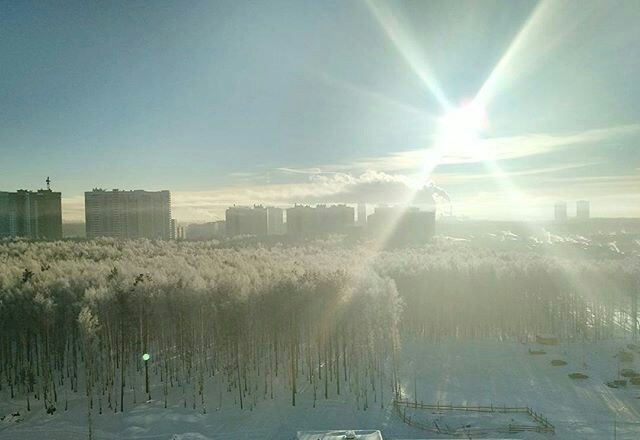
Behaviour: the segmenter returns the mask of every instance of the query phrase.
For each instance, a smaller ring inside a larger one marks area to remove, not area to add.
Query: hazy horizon
[[[121,14],[124,2],[90,3],[4,2],[0,7],[0,90],[4,105],[0,108],[1,190],[38,189],[50,175],[53,189],[63,193],[63,218],[66,223],[84,221],[83,193],[95,187],[172,191],[173,216],[185,223],[222,219],[227,205],[260,203],[283,206],[295,203],[424,203],[430,196],[419,188],[431,181],[451,194],[453,214],[480,219],[529,220],[552,219],[554,202],[567,200],[571,214],[576,200],[589,199],[593,217],[640,217],[640,82],[637,75],[640,67],[640,8],[636,2],[513,2],[429,2],[411,3],[368,1],[307,3],[282,1],[265,3],[217,2],[174,2],[126,3],[127,14]],[[483,111],[483,127],[474,127],[473,145],[451,146],[449,137],[439,150],[444,115],[473,100]]]

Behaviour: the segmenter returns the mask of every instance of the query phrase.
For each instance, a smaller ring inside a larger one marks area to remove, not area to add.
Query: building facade
[[[189,224],[186,228],[186,238],[189,240],[209,240],[219,238],[223,238],[225,235],[225,221],[217,221],[200,224]]]
[[[355,212],[354,208],[343,204],[330,206],[324,205],[317,205],[315,208],[307,205],[296,205],[292,208],[287,209],[287,216],[286,229],[288,234],[306,236],[310,236],[334,233],[344,233],[354,226],[355,218]]]
[[[169,191],[152,191],[134,190],[130,191],[94,189],[93,191],[85,192],[85,209],[86,231],[87,238],[110,237],[121,239],[133,239],[142,238],[164,240],[168,240],[172,237],[171,226],[171,200]]]
[[[360,226],[366,226],[367,222],[367,205],[364,203],[359,203],[357,206],[357,225]]]
[[[226,235],[231,236],[250,235],[255,236],[278,235],[284,233],[284,228],[283,209],[275,207],[265,207],[262,205],[256,205],[252,206],[237,206],[229,207],[225,213],[225,221]]]
[[[236,236],[245,235],[262,236],[267,235],[268,227],[268,216],[267,211],[262,205],[254,205],[253,207],[249,206],[235,206],[227,208],[225,213],[226,229],[227,236]]]
[[[176,240],[177,238],[177,228],[178,226],[177,221],[175,218],[171,218],[170,221],[170,230],[169,239],[172,240]]]
[[[566,202],[559,202],[554,205],[554,218],[556,222],[562,222],[566,221],[568,217],[567,212],[567,206]]]
[[[281,235],[285,233],[284,215],[284,211],[282,208],[274,207],[267,207],[267,231],[268,235]]]
[[[435,211],[422,211],[415,207],[376,207],[374,213],[368,216],[367,225],[368,231],[374,239],[380,240],[389,245],[395,246],[418,245],[428,242],[435,234]]]
[[[35,239],[57,240],[62,238],[62,224],[61,193],[46,189],[35,191],[19,190],[15,192],[0,192],[0,236],[14,236]]]
[[[16,217],[17,215],[15,203],[15,193],[5,192],[0,192],[0,237],[4,237],[17,236]]]
[[[302,205],[296,205],[292,208],[288,208],[286,211],[287,222],[286,220],[286,230],[288,234],[297,235],[301,235],[305,233],[309,233],[311,231],[315,234],[314,215],[312,206]]]
[[[585,220],[590,218],[590,202],[585,200],[581,200],[576,202],[576,218],[581,220]]]

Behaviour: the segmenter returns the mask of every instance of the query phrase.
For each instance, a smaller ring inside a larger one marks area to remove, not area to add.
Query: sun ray
[[[525,201],[530,199],[525,193],[514,184],[512,179],[507,176],[499,165],[494,160],[489,160],[484,163],[488,171],[495,179],[507,196],[507,204],[512,212],[512,218],[519,219],[519,223],[522,225],[527,236],[523,237],[526,241],[540,232],[530,223],[522,220],[522,213],[526,212],[527,207]],[[582,279],[566,267],[561,264],[558,266],[571,284],[572,290],[582,298],[588,297],[590,286]],[[548,243],[543,249],[543,254],[551,258],[555,258],[562,262],[572,258],[559,247]]]
[[[415,41],[406,31],[407,26],[402,24],[397,15],[395,15],[388,6],[382,2],[375,0],[367,0],[366,2],[376,19],[383,29],[388,37],[405,60],[414,72],[422,81],[433,96],[442,108],[447,109],[451,107],[449,101],[445,95],[427,61],[423,54],[423,49],[418,46]]]
[[[423,82],[445,112],[437,123],[438,133],[433,144],[426,148],[419,174],[420,181],[425,184],[433,172],[446,156],[463,156],[485,164],[486,168],[505,194],[515,217],[524,212],[526,196],[502,170],[497,161],[495,154],[481,138],[481,133],[487,126],[487,108],[497,95],[511,87],[520,79],[545,55],[567,35],[580,21],[579,17],[570,25],[560,26],[558,13],[559,5],[549,0],[541,0],[535,7],[472,101],[456,109],[450,103],[417,44],[407,31],[405,26],[388,6],[376,0],[367,0],[367,4],[384,31],[410,67]],[[390,225],[376,245],[370,249],[369,257],[362,260],[366,265],[387,243],[397,225],[397,221]],[[406,206],[413,204],[417,195],[424,186],[418,184],[413,192],[399,203]],[[525,222],[526,233],[533,233],[532,226]],[[549,39],[548,30],[552,27],[554,34]],[[573,280],[576,286],[580,285],[579,280]],[[554,256],[563,256],[553,251]]]
[[[546,0],[542,0],[536,6],[505,52],[492,71],[476,95],[476,100],[485,104],[489,102],[497,92],[498,86],[505,87],[505,83],[509,80],[509,75],[512,74],[513,64],[525,46],[529,43],[534,33],[540,25],[540,23],[548,13],[551,7],[550,2]]]
[[[372,101],[375,101],[393,108],[424,119],[425,122],[432,122],[436,120],[435,116],[429,113],[422,108],[394,99],[387,95],[352,83],[344,80],[316,72],[309,73],[320,81],[323,81],[333,87],[339,88],[361,96]]]
[[[607,4],[585,3],[578,12],[573,8],[568,11],[571,6],[568,2],[560,2],[548,0],[541,0],[535,7],[519,31],[478,92],[475,99],[486,106],[500,93],[504,92],[512,87],[535,69],[543,64],[546,57],[562,43],[567,41],[569,35],[579,29],[581,23],[597,12],[597,8],[605,8]],[[567,21],[567,15],[573,18]]]

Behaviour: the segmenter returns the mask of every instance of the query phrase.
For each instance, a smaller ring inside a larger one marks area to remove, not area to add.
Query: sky
[[[430,185],[445,189],[451,201],[436,197],[439,211],[472,218],[517,220],[550,219],[555,201],[567,201],[572,216],[576,200],[589,199],[593,217],[640,217],[640,1],[390,1],[366,0],[249,2],[245,1],[34,2],[0,1],[0,190],[38,189],[50,175],[53,189],[63,193],[63,221],[83,221],[83,192],[96,187],[172,191],[173,216],[184,222],[217,220],[228,205],[259,203],[283,206],[299,203],[427,204],[431,199]],[[453,117],[460,108],[479,109],[471,128]]]

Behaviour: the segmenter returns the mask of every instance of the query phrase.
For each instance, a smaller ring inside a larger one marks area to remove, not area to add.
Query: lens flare
[[[443,156],[450,158],[461,159],[472,159],[482,161],[490,159],[486,146],[480,142],[480,134],[488,127],[488,121],[486,112],[483,106],[475,102],[473,102],[451,110],[441,117],[439,121],[439,128],[437,145]]]

